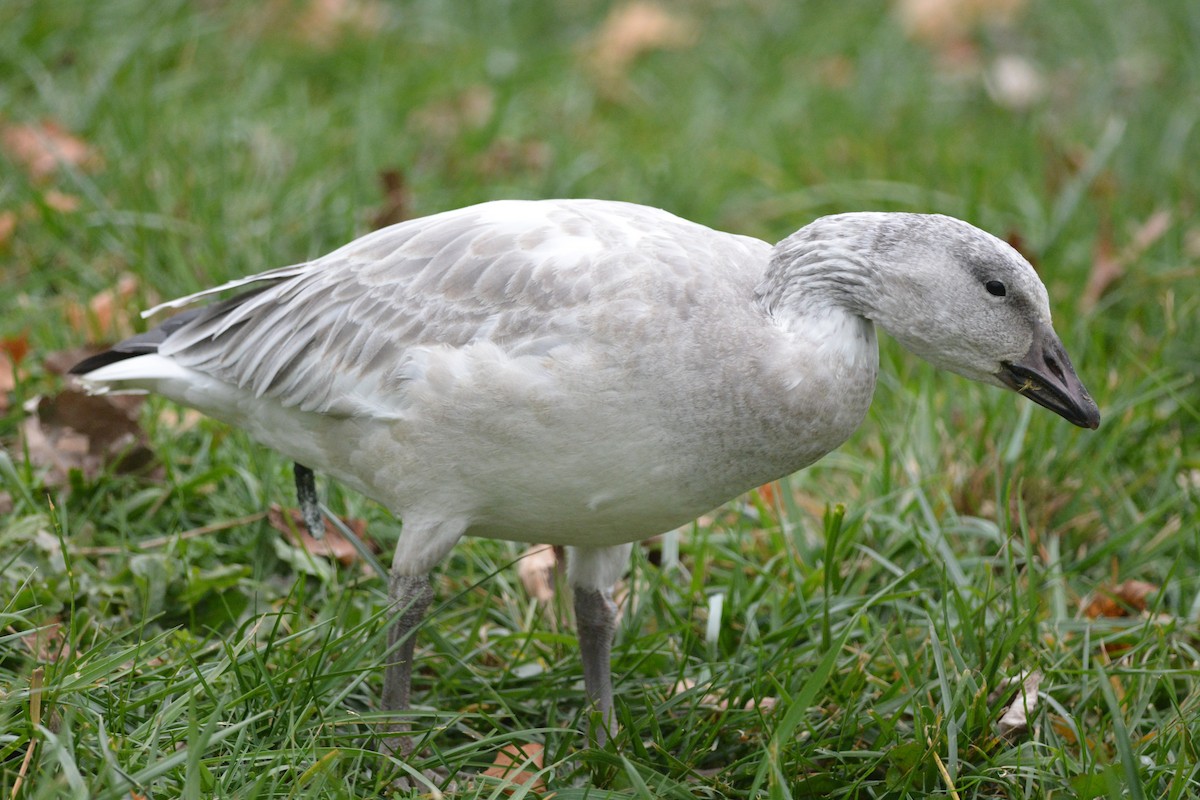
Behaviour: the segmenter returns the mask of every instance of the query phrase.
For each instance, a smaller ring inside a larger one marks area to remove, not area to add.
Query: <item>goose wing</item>
[[[413,220],[370,234],[310,263],[269,271],[166,304],[174,307],[228,288],[248,288],[247,292],[198,310],[158,345],[159,354],[260,397],[273,396],[284,406],[328,414],[377,413],[413,376],[421,351],[489,342],[511,356],[542,355],[576,335],[605,302],[629,302],[630,287],[659,273],[657,285],[678,284],[681,304],[694,270],[723,246],[745,252],[739,237],[721,234],[650,208],[592,201],[502,201]]]

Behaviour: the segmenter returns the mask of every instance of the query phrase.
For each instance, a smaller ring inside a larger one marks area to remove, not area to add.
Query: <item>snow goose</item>
[[[1081,427],[1097,428],[1100,416],[1051,325],[1047,293],[1029,262],[999,239],[953,217],[901,213],[850,213],[820,218],[775,245],[710,229],[656,209],[614,201],[496,201],[413,220],[374,232],[312,262],[269,271],[165,304],[176,308],[225,289],[244,289],[236,296],[183,313],[73,368],[91,390],[151,390],[243,429],[260,442],[347,484],[391,509],[403,522],[388,588],[399,615],[390,636],[395,655],[384,676],[383,706],[408,708],[415,632],[432,600],[429,572],[464,535],[566,545],[587,697],[599,712],[595,738],[602,743],[614,728],[610,651],[617,616],[611,593],[635,541],[675,528],[752,488],[810,465],[846,440],[867,414],[877,374],[876,324],[932,364],[975,380],[1013,389]]]

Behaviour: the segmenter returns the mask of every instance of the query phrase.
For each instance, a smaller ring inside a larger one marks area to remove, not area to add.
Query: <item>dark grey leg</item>
[[[611,591],[575,587],[574,592],[574,603],[584,676],[585,690],[589,699],[600,714],[600,725],[589,724],[588,739],[595,742],[596,746],[603,746],[616,728],[611,672],[611,647],[618,619],[617,607],[612,598]]]
[[[321,514],[315,483],[314,473],[311,469],[299,463],[294,463],[294,474],[298,501],[305,525],[310,535],[316,539],[322,538],[326,531],[324,520]]]
[[[400,614],[389,633],[389,649],[391,660],[385,671],[382,701],[383,708],[388,711],[403,711],[409,707],[416,630],[424,618],[434,596],[428,575],[411,576],[392,573],[389,583],[389,601]],[[410,736],[394,735],[385,740],[385,749],[406,756],[412,752],[414,744]],[[409,730],[408,722],[398,721],[389,728],[393,734],[403,734]]]

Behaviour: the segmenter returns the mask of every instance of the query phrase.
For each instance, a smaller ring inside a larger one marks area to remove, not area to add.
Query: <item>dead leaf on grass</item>
[[[308,552],[321,557],[334,559],[344,566],[348,566],[358,561],[361,557],[354,544],[333,526],[328,526],[324,536],[319,539],[315,538],[308,532],[299,509],[284,509],[273,503],[268,510],[267,516],[269,524],[278,531],[284,534],[292,545],[301,547]],[[342,520],[360,540],[365,542],[374,552],[378,552],[378,548],[374,542],[365,538],[366,521],[362,519],[351,519],[342,517]]]
[[[180,406],[165,406],[157,417],[158,424],[177,433],[185,432],[194,428],[205,417],[202,413],[194,409]]]
[[[1011,739],[1023,734],[1028,730],[1029,716],[1036,708],[1039,700],[1038,689],[1044,677],[1039,669],[1027,675],[1008,678],[989,697],[989,702],[994,702],[1012,685],[1020,683],[1021,688],[1001,715],[997,723],[997,731],[1001,737]]]
[[[70,213],[79,209],[81,202],[77,196],[68,194],[54,189],[45,192],[42,196],[42,200],[46,206],[55,211],[62,213]]]
[[[980,26],[986,24],[994,25],[1011,23],[1025,7],[1027,0],[897,0],[895,6],[897,15],[904,30],[914,40],[938,49],[956,46],[968,38]]]
[[[1147,608],[1149,596],[1161,590],[1156,584],[1138,580],[1128,580],[1114,587],[1097,590],[1083,612],[1090,618],[1094,619],[1102,617],[1111,618],[1124,617],[1143,612]]]
[[[135,472],[143,470],[153,461],[153,454],[136,417],[143,399],[140,395],[90,395],[75,389],[67,389],[54,396],[37,398],[29,406],[30,415],[21,423],[20,432],[23,447],[28,449],[30,463],[46,471],[45,482],[51,486],[66,486],[71,469],[79,469],[87,479],[93,479],[107,466],[111,465],[119,472]]]
[[[478,170],[482,176],[493,178],[500,176],[543,171],[549,166],[552,156],[552,150],[546,142],[534,139],[517,140],[501,138],[494,141],[478,158]]]
[[[492,766],[483,771],[482,776],[503,780],[516,786],[525,787],[534,792],[544,792],[546,787],[543,779],[537,773],[544,768],[544,747],[540,744],[529,742],[518,744],[507,744],[497,752]]]
[[[587,49],[587,59],[594,73],[605,89],[623,90],[626,74],[635,60],[646,53],[658,50],[678,50],[693,46],[699,41],[699,28],[693,20],[667,10],[657,3],[640,0],[613,7],[592,39]]]
[[[92,341],[114,338],[127,338],[133,334],[133,318],[136,312],[134,300],[138,295],[140,284],[133,274],[122,274],[116,286],[97,293],[86,305],[76,302],[70,303],[64,308],[68,324],[73,331]]]
[[[23,167],[32,180],[36,182],[44,181],[54,175],[61,166],[90,171],[99,170],[104,164],[98,152],[82,139],[70,133],[53,119],[30,124],[8,123],[0,125],[0,146],[11,160]]]
[[[777,697],[766,696],[761,698],[753,698],[746,700],[740,708],[747,711],[756,709],[764,713],[768,713],[774,710],[777,704]],[[706,693],[700,700],[701,705],[721,711],[728,711],[731,706],[729,699],[721,697],[713,693]],[[672,696],[693,689],[695,685],[695,681],[691,679],[682,679],[675,684],[672,691]]]
[[[520,556],[517,565],[518,575],[526,591],[538,602],[547,603],[553,599],[555,592],[554,582],[559,563],[559,559],[554,547],[550,545],[532,545]]]
[[[42,662],[55,662],[65,656],[69,655],[69,646],[65,641],[62,621],[56,618],[21,636],[21,640],[34,658]]]
[[[299,37],[318,48],[331,48],[342,38],[348,34],[362,37],[374,34],[383,28],[387,15],[387,8],[378,0],[310,0],[299,15],[293,15],[290,4],[281,15],[292,22],[292,28]]]
[[[6,247],[15,232],[18,220],[16,212],[7,209],[0,211],[0,247]]]
[[[1118,250],[1112,239],[1112,233],[1104,228],[1097,237],[1091,270],[1080,300],[1080,307],[1087,311],[1093,310],[1113,285],[1123,277],[1130,266],[1170,230],[1173,220],[1171,212],[1161,208],[1149,216],[1134,232],[1128,245]]]
[[[384,195],[383,205],[371,216],[370,225],[374,231],[406,220],[410,218],[411,199],[404,173],[400,168],[384,169],[379,174],[379,179]]]
[[[10,406],[9,394],[16,386],[17,373],[21,362],[28,351],[28,342],[25,336],[17,336],[0,339],[0,413],[6,412]]]
[[[90,344],[70,348],[49,353],[42,358],[42,365],[44,369],[52,374],[66,376],[71,368],[82,361],[109,349],[106,345],[98,344]]]
[[[431,138],[446,139],[456,136],[465,131],[477,130],[490,121],[495,109],[495,93],[489,86],[478,84],[466,88],[452,97],[435,100],[412,112],[411,118],[414,125]]]

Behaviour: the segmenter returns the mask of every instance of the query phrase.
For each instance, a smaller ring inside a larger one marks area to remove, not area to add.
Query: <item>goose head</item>
[[[1052,325],[1047,291],[1030,263],[1008,244],[965,222],[948,216],[899,213],[849,213],[820,218],[778,245],[760,295],[769,306],[794,306],[824,297],[872,321],[914,353],[936,366],[974,380],[1011,389],[1056,413],[1077,426],[1095,429],[1099,424],[1099,410],[1083,385]]]

